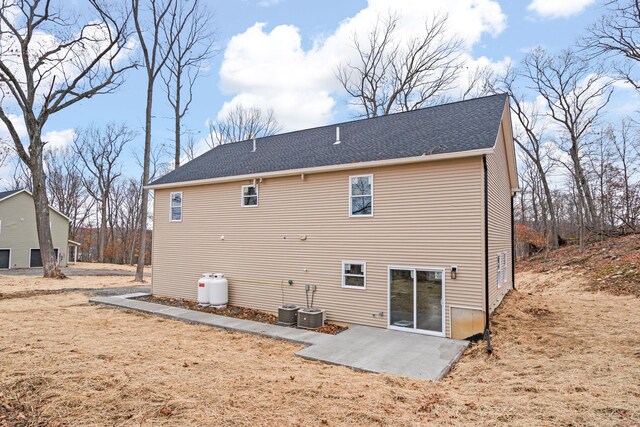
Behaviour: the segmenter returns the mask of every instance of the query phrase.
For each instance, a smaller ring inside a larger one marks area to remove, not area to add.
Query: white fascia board
[[[485,154],[489,154],[493,152],[493,148],[470,150],[451,153],[447,153],[383,160],[354,163],[285,170],[232,176],[170,183],[144,186],[144,188],[152,190],[161,189],[177,188],[246,180],[289,176],[337,171],[344,170],[353,170],[424,162],[480,156]]]

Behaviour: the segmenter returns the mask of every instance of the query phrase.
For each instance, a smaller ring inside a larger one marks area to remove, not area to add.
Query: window
[[[182,192],[172,192],[170,195],[170,221],[182,221]]]
[[[502,255],[502,282],[505,283],[507,282],[508,273],[507,275],[508,270],[507,261],[507,257],[506,253],[503,252]]]
[[[350,201],[350,207],[349,216],[364,216],[366,217],[373,216],[373,175],[364,175],[360,176],[350,176],[350,183],[349,191]]]
[[[241,203],[242,207],[258,207],[258,185],[247,185],[242,187],[242,199]]]
[[[342,276],[342,287],[345,288],[366,289],[366,262],[359,262],[343,261],[342,266],[343,273]]]
[[[507,264],[507,260],[506,253],[502,252],[497,255],[497,286],[501,288],[502,284],[507,282],[507,270],[508,272]]]

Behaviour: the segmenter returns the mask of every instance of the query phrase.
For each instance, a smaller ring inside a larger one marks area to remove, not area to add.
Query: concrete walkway
[[[133,299],[142,296],[148,296],[148,293],[133,293],[119,296],[101,296],[90,298],[88,302],[103,304],[147,313],[178,320],[218,327],[223,329],[260,335],[306,345],[315,344],[330,336],[326,334],[300,329],[285,327],[242,319],[235,318],[175,307]]]
[[[329,335],[306,330],[267,324],[163,305],[134,299],[148,294],[143,292],[117,296],[98,296],[91,298],[90,302],[143,312],[192,323],[204,324],[230,330],[260,335],[302,344],[308,346],[295,354],[304,358],[351,367],[355,369],[379,373],[391,374],[426,380],[438,380],[445,376],[466,349],[468,342],[424,335],[356,325],[337,335]]]

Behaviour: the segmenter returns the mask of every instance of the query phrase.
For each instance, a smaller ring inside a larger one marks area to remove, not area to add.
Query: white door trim
[[[6,269],[11,269],[12,263],[11,264],[12,258],[12,248],[0,248],[0,250],[8,250],[9,252],[9,261],[8,268]],[[4,268],[0,268],[0,270],[4,270]]]
[[[387,328],[393,330],[436,336],[442,337],[446,337],[446,294],[445,290],[446,272],[445,268],[439,267],[425,267],[394,265],[388,265],[387,278]],[[442,298],[441,302],[442,308],[442,332],[432,331],[417,329],[416,319],[417,313],[416,307],[417,303],[416,296],[417,276],[416,271],[425,271],[442,272]],[[391,325],[390,287],[391,285],[391,270],[398,270],[413,271],[414,301],[414,328],[405,328]]]

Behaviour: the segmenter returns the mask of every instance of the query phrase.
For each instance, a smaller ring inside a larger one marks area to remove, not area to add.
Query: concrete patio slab
[[[203,324],[229,330],[260,335],[306,345],[307,347],[295,353],[301,357],[370,372],[391,374],[426,380],[438,380],[445,376],[466,349],[468,342],[405,332],[356,325],[337,335],[330,335],[306,330],[274,325],[163,305],[134,299],[148,294],[138,292],[125,295],[92,297],[89,302],[142,312],[191,323]]]
[[[373,372],[386,373],[427,380],[440,380],[460,357],[468,345],[468,341],[463,341],[399,331],[355,325],[326,341],[306,348],[295,354],[302,357]]]

